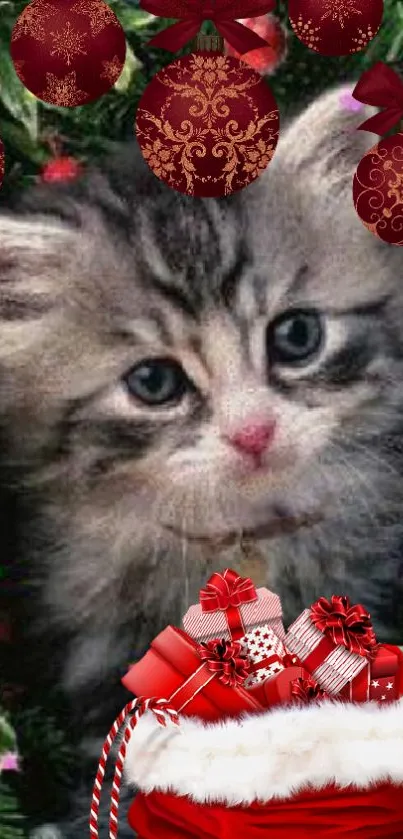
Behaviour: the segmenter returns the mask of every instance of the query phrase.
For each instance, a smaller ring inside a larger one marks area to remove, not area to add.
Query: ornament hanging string
[[[173,24],[158,34],[148,44],[172,52],[177,52],[181,49],[198,34],[204,21],[212,21],[220,35],[241,55],[253,50],[269,46],[268,42],[247,27],[240,23],[237,18],[254,18],[273,11],[276,0],[227,0],[182,0],[140,0],[140,8],[158,17],[170,17],[178,19],[178,23]]]
[[[383,62],[377,62],[373,67],[363,73],[352,93],[353,97],[364,104],[385,109],[380,113],[375,115],[359,125],[357,130],[363,130],[383,135],[395,127],[403,117],[403,82],[398,74]]]

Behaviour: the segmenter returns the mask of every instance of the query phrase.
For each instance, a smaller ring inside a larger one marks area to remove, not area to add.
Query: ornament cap
[[[224,38],[217,34],[207,34],[199,33],[194,41],[194,51],[207,51],[216,52],[224,54],[225,46]]]

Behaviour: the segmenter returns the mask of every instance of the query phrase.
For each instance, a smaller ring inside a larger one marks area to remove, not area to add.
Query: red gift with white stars
[[[263,625],[255,628],[248,632],[240,641],[242,645],[243,651],[249,659],[250,663],[250,674],[243,685],[247,689],[265,681],[269,678],[282,671],[284,667],[282,660],[286,653],[286,649],[283,643],[275,634],[269,626]]]

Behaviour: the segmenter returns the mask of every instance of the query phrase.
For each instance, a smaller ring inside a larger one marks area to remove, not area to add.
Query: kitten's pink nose
[[[262,455],[264,451],[268,448],[274,436],[275,424],[273,421],[265,424],[251,423],[246,425],[241,429],[229,437],[229,441],[234,447],[242,452],[256,457]]]

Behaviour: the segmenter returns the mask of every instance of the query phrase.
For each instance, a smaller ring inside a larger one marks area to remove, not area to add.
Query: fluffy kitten
[[[287,621],[320,594],[344,593],[370,607],[379,637],[394,642],[403,639],[400,614],[403,481],[402,428],[403,392],[403,287],[401,250],[379,243],[357,219],[351,200],[351,174],[371,139],[353,129],[364,118],[341,110],[339,89],[318,100],[285,131],[267,175],[240,194],[217,201],[185,198],[164,187],[149,171],[134,147],[110,165],[108,173],[94,172],[71,188],[41,188],[28,197],[18,214],[4,214],[0,221],[0,415],[2,448],[0,472],[5,538],[18,592],[15,615],[20,647],[7,666],[30,687],[24,703],[44,706],[76,750],[78,764],[70,769],[74,804],[58,794],[67,787],[37,755],[26,755],[26,808],[33,812],[32,823],[53,820],[63,823],[66,836],[81,839],[87,826],[91,784],[103,736],[128,697],[118,683],[130,662],[168,622],[177,623],[211,570],[240,560],[236,546],[218,556],[185,536],[234,533],[308,513],[321,514],[320,523],[260,543],[267,558],[267,584],[281,594]]]

